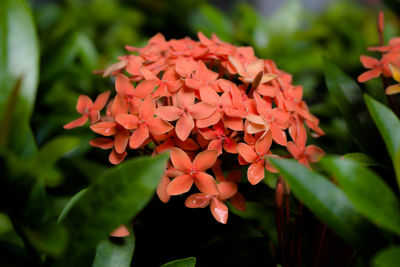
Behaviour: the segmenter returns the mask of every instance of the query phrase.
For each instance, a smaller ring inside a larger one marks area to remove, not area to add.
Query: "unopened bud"
[[[381,11],[380,10],[378,17],[378,30],[379,32],[383,32],[384,30],[384,13]]]

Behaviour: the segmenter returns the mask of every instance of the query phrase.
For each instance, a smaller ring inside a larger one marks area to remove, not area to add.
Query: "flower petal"
[[[287,139],[285,131],[284,131],[280,128],[279,127],[276,123],[271,123],[270,128],[272,135],[273,140],[277,143],[283,146],[286,146],[287,144]]]
[[[199,128],[205,128],[216,124],[220,121],[221,117],[221,113],[219,111],[215,111],[213,114],[206,118],[197,120],[196,122],[196,126]]]
[[[124,75],[120,73],[116,75],[115,88],[118,94],[123,97],[129,95],[133,95],[134,93],[134,87],[132,83],[127,76]]]
[[[201,99],[203,102],[217,106],[218,105],[220,101],[220,97],[214,89],[209,86],[204,86],[199,89]]]
[[[183,107],[188,107],[192,106],[195,100],[195,96],[194,92],[190,89],[184,89],[186,88],[182,89],[177,93],[177,102],[178,106]]]
[[[246,162],[250,163],[254,162],[257,158],[257,155],[255,151],[248,145],[244,143],[238,143],[236,147],[239,154],[239,155],[243,157],[243,158]]]
[[[139,117],[143,119],[149,119],[153,117],[155,112],[155,103],[153,97],[150,95],[148,95],[140,105],[139,110]]]
[[[167,188],[167,191],[168,195],[179,195],[188,192],[192,186],[193,182],[193,178],[192,176],[187,174],[183,174],[173,179],[170,183]]]
[[[89,144],[94,147],[97,147],[103,149],[111,149],[113,147],[114,141],[113,139],[105,138],[97,138],[89,141]]]
[[[92,109],[99,111],[103,109],[107,102],[110,94],[110,91],[106,91],[98,96],[95,101],[92,107]]]
[[[167,188],[170,183],[170,179],[166,176],[163,176],[160,181],[159,183],[156,191],[157,195],[159,198],[163,203],[167,203],[169,201],[170,197],[167,192]]]
[[[83,114],[88,112],[88,110],[92,108],[93,104],[92,100],[87,96],[85,95],[80,95],[77,102],[76,109],[78,113]]]
[[[130,130],[138,128],[139,124],[139,120],[135,115],[129,114],[118,114],[115,118],[116,122],[117,122],[122,126],[127,129]]]
[[[196,170],[197,171],[204,171],[212,167],[215,163],[217,159],[218,155],[218,154],[217,150],[206,150],[204,151],[203,151],[198,154],[197,155],[193,161],[193,166]]]
[[[142,124],[133,132],[130,138],[129,146],[133,149],[136,149],[140,147],[146,140],[149,136],[149,132],[147,127],[146,126]]]
[[[203,208],[207,207],[210,203],[210,195],[208,195],[204,193],[197,193],[190,195],[185,201],[185,206],[189,208]]]
[[[360,60],[364,67],[370,69],[375,67],[380,64],[380,61],[377,59],[369,56],[361,55],[360,58]]]
[[[314,145],[310,145],[306,147],[306,151],[307,157],[310,162],[316,162],[320,160],[325,154],[325,152],[320,148]]]
[[[223,181],[218,184],[218,188],[220,193],[218,196],[218,198],[224,200],[230,198],[237,193],[238,188],[237,184],[234,183],[230,181]]]
[[[111,108],[111,115],[114,117],[118,115],[119,114],[126,114],[128,111],[128,106],[127,102],[123,100],[123,99],[120,95],[116,95],[112,103]]]
[[[216,107],[207,103],[203,102],[200,102],[196,104],[189,107],[189,112],[195,120],[196,119],[203,119],[208,117],[216,111]]]
[[[271,132],[269,132],[255,142],[255,151],[261,155],[265,155],[269,150],[272,144],[272,137]]]
[[[290,141],[290,142],[287,143],[287,148],[290,154],[296,159],[298,159],[302,153],[303,151],[302,149],[297,146],[297,145]]]
[[[363,73],[358,77],[358,81],[361,83],[363,83],[367,81],[380,76],[381,74],[381,69],[379,68],[376,68],[372,69]]]
[[[394,84],[396,85],[392,85],[386,88],[385,93],[388,95],[392,95],[400,93],[400,84]]]
[[[114,147],[117,153],[123,153],[126,149],[130,137],[130,133],[128,130],[122,129],[120,130],[118,130],[114,137]]]
[[[110,236],[117,237],[122,237],[129,236],[130,234],[130,233],[126,226],[124,225],[122,225],[120,226],[111,233]]]
[[[153,117],[148,121],[147,126],[150,132],[151,133],[155,135],[160,135],[168,132],[174,128],[171,124],[165,121],[161,118]]]
[[[220,200],[216,198],[212,198],[211,201],[210,207],[211,211],[212,214],[217,221],[223,224],[226,224],[228,219],[228,209],[226,205]]]
[[[191,132],[194,127],[194,122],[193,118],[189,115],[185,115],[179,119],[176,124],[175,129],[177,135],[180,140],[185,141],[189,136]]]
[[[197,173],[195,177],[194,182],[196,186],[201,192],[211,195],[218,195],[219,193],[215,179],[210,175],[204,172],[201,171]]]
[[[82,126],[83,125],[87,122],[88,118],[89,117],[85,114],[83,115],[79,118],[63,126],[64,129],[71,129]]]
[[[182,112],[181,109],[175,106],[163,106],[161,107],[160,107],[155,110],[155,114],[165,120],[169,121],[173,121],[177,120]]]
[[[134,91],[135,92],[135,96],[141,99],[144,99],[150,95],[155,88],[156,86],[156,81],[154,80],[144,80],[138,84]]]
[[[109,160],[112,164],[116,165],[122,162],[126,156],[127,154],[127,153],[125,150],[124,152],[120,154],[118,153],[113,149],[109,156]]]
[[[259,161],[253,163],[249,166],[247,174],[249,182],[253,185],[255,185],[259,183],[260,181],[264,179],[265,175],[264,171],[264,167],[263,160],[259,160]]]
[[[172,148],[171,151],[170,155],[172,164],[173,164],[176,169],[183,172],[189,172],[192,166],[192,163],[190,159],[186,153],[182,150],[178,148]]]
[[[117,124],[114,122],[100,122],[90,126],[91,130],[95,132],[96,133],[106,136],[110,136],[115,134],[116,132],[116,128]]]

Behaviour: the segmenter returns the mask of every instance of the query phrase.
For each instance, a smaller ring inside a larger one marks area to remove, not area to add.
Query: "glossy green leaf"
[[[135,239],[133,234],[129,235],[130,236],[119,238],[108,238],[100,243],[97,247],[95,258],[93,265],[93,267],[112,267],[116,266],[121,267],[129,267],[131,262],[134,250],[135,244]]]
[[[71,264],[80,259],[77,259],[95,247],[97,243],[105,238],[115,229],[120,225],[126,223],[140,211],[148,202],[152,197],[160,178],[164,171],[168,155],[161,155],[154,157],[140,157],[129,160],[122,164],[112,168],[96,180],[87,190],[73,206],[63,221],[70,233],[72,242],[67,255],[70,262],[65,264]]]
[[[312,172],[294,160],[284,159],[271,159],[270,160],[277,168],[289,184],[291,189],[296,197],[300,200],[314,213],[340,236],[344,239],[353,244],[359,246],[363,245],[361,240],[362,236],[359,234],[363,227],[363,219],[358,213],[353,205],[342,191],[332,183],[325,177],[313,172]]]
[[[372,266],[375,267],[398,267],[400,262],[400,246],[395,246],[393,247],[387,248],[381,251],[375,255],[372,261]]]
[[[393,160],[395,153],[400,149],[400,122],[396,115],[392,111],[391,109],[370,97],[369,95],[365,94],[364,97],[369,111],[383,139],[386,145],[386,147]]]
[[[72,136],[59,136],[46,143],[40,150],[37,159],[41,164],[52,165],[56,163],[59,159],[72,150],[78,146],[81,141],[80,138]]]
[[[367,168],[360,166],[357,162],[347,159],[341,159],[338,157],[326,157],[321,162],[324,168],[329,172],[334,175],[342,187],[344,192],[360,213],[377,225],[381,227],[394,232],[400,235],[400,204],[394,193],[392,191],[379,176]]]
[[[161,267],[194,267],[196,263],[196,258],[194,257],[188,257],[190,258],[181,259],[172,261],[162,265]]]
[[[68,213],[71,209],[76,203],[76,202],[80,200],[80,198],[84,195],[87,190],[87,188],[85,188],[74,195],[67,203],[64,207],[59,216],[57,220],[58,223],[62,222],[67,215]]]
[[[345,120],[349,132],[351,131],[350,135],[362,150],[366,152],[370,151],[371,143],[368,139],[368,135],[365,135],[365,130],[361,124],[360,119],[357,114],[360,108],[358,103],[362,96],[362,92],[358,85],[348,76],[330,61],[326,58],[323,58],[326,84],[329,91],[336,103]]]
[[[354,160],[355,161],[360,165],[365,167],[372,166],[381,166],[379,163],[372,158],[367,155],[363,153],[348,153],[342,156],[344,157],[342,158]]]

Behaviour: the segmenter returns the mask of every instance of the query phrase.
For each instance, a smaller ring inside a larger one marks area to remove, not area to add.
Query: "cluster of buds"
[[[193,184],[200,192],[190,195],[184,204],[190,208],[203,208],[209,206],[214,217],[219,223],[226,223],[228,218],[228,208],[225,203],[229,201],[235,208],[245,211],[245,199],[237,190],[242,177],[241,166],[247,166],[247,180],[254,185],[263,180],[266,172],[278,172],[269,162],[270,158],[293,157],[306,166],[322,157],[325,152],[313,145],[306,145],[308,129],[315,137],[323,135],[317,118],[310,113],[306,104],[302,99],[303,87],[292,85],[292,76],[277,68],[273,61],[260,59],[255,56],[252,47],[237,47],[223,42],[214,34],[211,39],[199,32],[199,42],[188,38],[166,41],[160,33],[149,40],[148,45],[142,48],[126,47],[131,54],[119,57],[119,61],[105,70],[102,76],[115,76],[116,95],[108,102],[109,92],[99,95],[94,103],[86,96],[79,96],[77,108],[82,117],[64,126],[68,129],[83,125],[89,118],[91,130],[103,136],[90,141],[92,146],[111,150],[109,159],[112,164],[118,164],[126,158],[128,149],[154,154],[170,151],[170,160],[156,192],[162,202],[168,202],[171,196],[180,195],[192,190]],[[100,117],[100,110],[106,107],[105,114]],[[278,156],[272,152],[275,147],[280,152]]]
[[[358,81],[363,83],[375,78],[382,76],[388,78],[393,78],[396,82],[400,83],[400,37],[395,37],[390,40],[388,45],[383,45],[383,41],[384,21],[383,13],[381,12],[378,18],[378,32],[380,37],[380,41],[381,45],[377,46],[367,47],[368,51],[375,52],[380,52],[382,58],[378,59],[373,57],[362,55],[360,56],[360,60],[364,67],[370,69],[358,76]],[[391,95],[395,94],[400,93],[400,84],[394,84],[387,87],[385,91],[387,95]]]

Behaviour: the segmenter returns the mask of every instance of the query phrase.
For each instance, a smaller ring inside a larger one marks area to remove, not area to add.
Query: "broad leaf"
[[[376,161],[374,159],[363,153],[348,153],[342,156],[344,157],[342,158],[354,160],[355,161],[362,166],[366,167],[371,166],[383,166]]]
[[[161,155],[153,158],[147,157],[140,157],[129,160],[124,163],[109,170],[95,181],[75,204],[71,209],[63,221],[71,235],[71,244],[66,258],[70,260],[69,264],[78,261],[80,256],[95,248],[98,242],[104,239],[115,229],[120,225],[128,222],[133,217],[146,205],[153,195],[159,180],[164,171],[167,155]]]
[[[69,136],[58,136],[47,143],[41,148],[37,156],[37,160],[43,164],[50,165],[54,164],[63,156],[78,146],[81,140],[77,137]]]
[[[284,176],[295,196],[300,200],[325,223],[344,239],[353,244],[359,246],[363,246],[360,233],[364,228],[363,223],[365,221],[358,213],[353,205],[342,191],[332,183],[325,177],[313,172],[312,172],[294,160],[284,159],[270,159],[280,172]]]
[[[173,261],[162,265],[161,267],[194,267],[196,262],[196,258],[192,257],[190,257],[188,258],[176,260]]]
[[[398,267],[400,262],[400,246],[395,246],[383,250],[381,251],[376,255],[375,256],[372,261],[372,266],[375,267]]]
[[[134,250],[135,244],[135,239],[133,234],[130,234],[129,236],[121,238],[108,238],[100,243],[97,247],[95,258],[93,265],[93,267],[112,267],[116,266],[121,267],[129,267],[131,262]]]
[[[359,212],[374,223],[381,227],[394,232],[400,235],[400,204],[394,193],[392,191],[383,181],[380,177],[370,170],[361,166],[354,161],[347,159],[341,159],[338,157],[327,157],[322,160],[323,167],[329,172],[334,175],[342,187],[346,195],[355,206]]]

